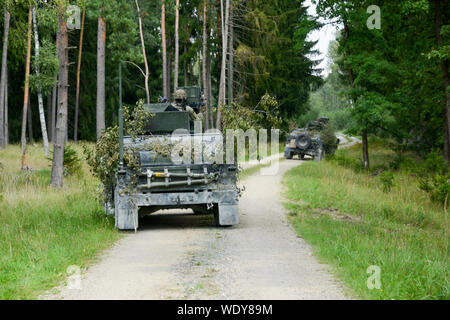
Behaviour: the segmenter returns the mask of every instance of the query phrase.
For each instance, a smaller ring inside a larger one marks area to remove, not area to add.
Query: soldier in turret
[[[192,108],[186,104],[187,99],[187,95],[185,91],[181,89],[175,91],[174,96],[174,100],[173,107],[180,111],[185,111],[189,112],[191,120],[196,120],[200,118],[201,116],[195,112],[193,108]]]

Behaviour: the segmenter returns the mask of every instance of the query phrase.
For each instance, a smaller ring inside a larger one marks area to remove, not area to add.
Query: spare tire
[[[305,150],[309,148],[312,142],[312,141],[308,134],[304,133],[298,136],[296,140],[296,144],[297,148],[301,150]]]

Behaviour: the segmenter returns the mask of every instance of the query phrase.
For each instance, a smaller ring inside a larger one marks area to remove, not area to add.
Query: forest
[[[366,168],[370,167],[368,136],[375,135],[392,139],[399,150],[412,150],[422,155],[438,149],[446,159],[450,159],[449,22],[448,0],[357,1],[315,0],[319,17],[309,15],[305,1],[197,0],[131,1],[127,0],[49,1],[3,0],[1,7],[3,35],[0,100],[0,147],[20,142],[24,150],[27,142],[42,141],[48,155],[48,142],[55,143],[56,150],[63,150],[65,141],[94,141],[100,138],[104,129],[117,123],[118,99],[118,65],[124,61],[124,101],[132,106],[140,99],[157,103],[161,97],[169,99],[177,87],[194,85],[202,87],[207,104],[204,111],[206,128],[223,128],[223,107],[236,104],[241,111],[257,109],[263,95],[268,94],[277,100],[284,131],[300,126],[308,116],[316,115],[318,108],[343,120],[337,127],[362,137],[363,160]],[[331,72],[324,80],[318,67],[316,42],[309,41],[308,34],[323,27],[322,20],[339,26],[337,40],[330,45]],[[368,28],[373,16],[369,6],[381,7],[379,27]]]

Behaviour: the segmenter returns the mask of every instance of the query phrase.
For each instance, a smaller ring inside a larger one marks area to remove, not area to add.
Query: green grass
[[[389,193],[383,192],[383,186],[377,172],[396,156],[380,144],[375,143],[371,149],[373,171],[369,174],[357,170],[360,154],[360,146],[341,151],[336,155],[339,160],[305,164],[288,172],[284,179],[287,188],[286,197],[292,201],[285,204],[289,212],[289,218],[299,235],[311,244],[319,258],[324,262],[332,265],[336,274],[346,285],[353,296],[365,299],[450,299],[448,235],[449,226],[447,217],[442,207],[430,201],[428,195],[419,189],[417,178],[405,170],[395,172],[394,186]],[[367,268],[372,265],[379,266],[381,270],[381,290],[369,290],[367,286]]]
[[[0,299],[34,299],[47,290],[57,285],[67,277],[66,271],[69,266],[76,265],[83,269],[91,264],[102,250],[107,248],[121,236],[115,231],[113,222],[105,217],[102,209],[95,196],[98,182],[93,178],[84,164],[82,173],[78,176],[66,178],[64,188],[57,190],[49,187],[50,177],[50,162],[44,157],[41,146],[28,146],[27,164],[33,171],[20,172],[20,148],[16,146],[9,146],[6,151],[0,151],[0,162],[3,166],[0,170]],[[80,155],[82,148],[76,148]]]

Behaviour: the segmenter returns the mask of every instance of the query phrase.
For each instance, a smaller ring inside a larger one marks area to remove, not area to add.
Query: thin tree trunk
[[[51,183],[52,187],[62,187],[63,183],[64,163],[64,153],[67,123],[68,97],[68,41],[67,24],[64,18],[65,8],[60,4],[58,16],[59,24],[59,34],[58,38],[59,42],[58,51],[59,64],[58,91],[58,107],[56,131],[52,166]]]
[[[34,6],[32,11],[33,17],[34,35],[35,45],[35,70],[37,78],[37,83],[38,105],[40,122],[44,148],[44,154],[47,158],[49,154],[49,144],[45,117],[43,101],[42,90],[42,86],[40,80],[40,68],[39,68],[40,50],[39,37],[38,30],[36,13],[36,9]]]
[[[143,58],[144,58],[145,72],[144,76],[145,80],[146,100],[148,104],[150,104],[150,100],[149,81],[149,77],[150,75],[148,62],[146,52],[144,38],[142,22],[142,19],[139,5],[138,0],[135,0],[136,5],[138,13],[139,26],[140,38],[141,41]]]
[[[5,116],[4,116],[5,140],[5,145],[7,146],[9,143],[9,117],[8,112],[9,114],[8,105],[8,69],[6,66],[6,76],[5,80],[4,97],[5,97],[4,102],[5,100],[4,108],[4,112]]]
[[[24,100],[22,121],[21,136],[22,159],[21,164],[21,169],[25,171],[26,165],[26,136],[27,114],[29,102],[29,82],[30,68],[31,52],[32,30],[32,10],[31,5],[29,9],[28,21],[27,44],[27,51],[25,73]]]
[[[34,143],[33,134],[33,129],[32,116],[31,101],[29,98],[28,105],[27,119],[28,133],[28,140],[30,144]]]
[[[229,71],[228,88],[228,96],[230,106],[233,101],[234,69],[234,37],[233,16],[233,11],[234,10],[230,9],[229,28],[230,29],[229,34],[229,68],[228,73]]]
[[[207,98],[208,104],[207,106],[209,115],[209,121],[211,126],[210,130],[214,128],[214,120],[212,108],[213,99],[212,98],[212,86],[211,67],[211,56],[212,55],[208,54],[207,67],[207,75],[208,87]]]
[[[0,148],[4,149],[6,145],[6,132],[7,122],[6,118],[7,110],[7,106],[5,103],[5,94],[7,94],[7,59],[9,38],[10,18],[10,14],[6,5],[4,8],[5,12],[4,31],[3,45],[2,58],[1,75],[0,84]]]
[[[168,94],[169,101],[171,98],[172,89],[171,91],[172,84],[171,83],[172,65],[171,60],[172,62],[172,54],[171,51],[168,55],[167,64],[168,62],[167,69],[167,87],[169,95]],[[169,36],[169,43],[171,43],[171,39],[172,40]]]
[[[203,42],[202,47],[203,51],[202,64],[203,88],[204,95],[206,99],[206,105],[207,113],[209,110],[208,106],[209,102],[207,98],[208,94],[207,69],[207,42],[208,38],[207,31],[207,0],[204,0],[203,5]],[[209,120],[209,116],[207,116],[205,122],[206,130],[209,130],[211,126]]]
[[[174,90],[178,89],[179,71],[179,13],[180,1],[176,0],[176,7],[175,28],[175,56],[174,77]]]
[[[106,41],[106,25],[104,17],[99,17],[98,22],[97,62],[97,99],[96,116],[97,140],[100,139],[106,127],[105,122],[105,63]]]
[[[166,36],[165,15],[165,0],[163,0],[162,4],[161,17],[161,26],[162,44],[162,48],[163,70],[163,90],[164,98],[169,99],[169,91],[167,85],[168,72],[167,69],[167,49]]]
[[[367,170],[369,170],[370,166],[369,151],[368,142],[368,135],[366,130],[363,130],[362,134],[363,146],[363,154],[364,168]]]
[[[51,129],[52,143],[56,142],[55,141],[56,131],[56,123],[57,103],[57,76],[55,76],[55,84],[52,91],[52,106],[51,111],[52,115],[51,120]]]
[[[52,139],[51,133],[52,135],[52,129],[51,125],[52,121],[52,114],[51,110],[52,104],[52,95],[50,94],[48,94],[47,99],[47,120],[48,134],[49,142],[50,142],[54,141]]]
[[[75,108],[74,129],[74,143],[77,144],[78,142],[78,129],[79,111],[80,89],[80,78],[81,68],[82,58],[83,42],[84,30],[85,16],[86,10],[84,7],[83,9],[80,34],[79,49],[78,55],[77,72],[77,77],[76,98]]]
[[[184,87],[188,87],[188,77],[187,62],[187,58],[186,60],[187,54],[187,45],[185,42],[184,47],[184,54],[185,58],[183,63],[184,73]]]
[[[221,0],[222,18],[223,31],[222,34],[222,57],[221,72],[219,88],[219,95],[218,104],[217,119],[216,128],[220,130],[222,129],[222,124],[221,113],[220,108],[226,104],[226,70],[227,54],[228,36],[229,18],[230,4],[230,0],[226,0],[225,15],[223,9],[223,0]]]

